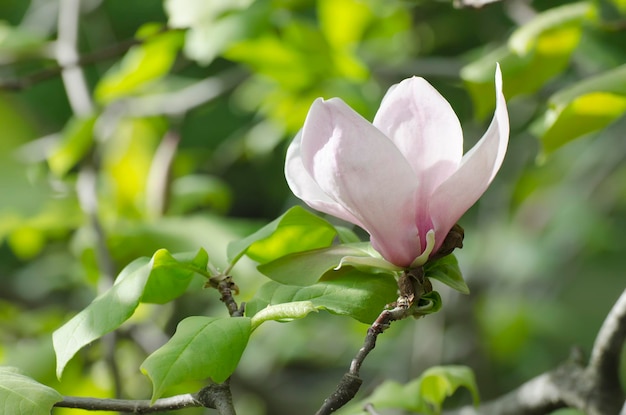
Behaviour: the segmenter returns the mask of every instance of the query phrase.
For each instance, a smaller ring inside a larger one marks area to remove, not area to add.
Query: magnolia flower
[[[456,222],[484,193],[502,164],[508,143],[509,123],[500,70],[497,66],[495,79],[496,91],[496,107],[494,116],[486,132],[473,148],[463,156],[463,137],[460,123],[449,103],[423,78],[412,77],[392,86],[386,94],[372,124],[364,119],[339,98],[324,100],[319,98],[312,104],[303,127],[288,148],[285,171],[288,184],[295,195],[312,208],[360,226],[370,234],[372,247],[391,263],[401,267],[422,266],[430,256],[435,254]]]

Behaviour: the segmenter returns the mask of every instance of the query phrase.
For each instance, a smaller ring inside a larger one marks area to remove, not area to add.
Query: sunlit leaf
[[[309,250],[329,246],[337,233],[333,226],[323,219],[301,207],[297,206],[291,209],[253,234],[241,240],[230,243],[227,249],[227,255],[230,262],[234,264],[245,254],[259,263],[264,263],[291,253]]]
[[[558,47],[563,45],[545,42],[547,35],[561,30],[565,27],[572,25],[575,27],[579,26],[585,18],[590,18],[592,10],[592,3],[584,1],[551,8],[539,14],[527,23],[515,31],[511,36],[508,43],[510,48],[519,55],[524,55],[536,48],[547,47]],[[544,45],[540,44],[544,41]]]
[[[209,64],[235,41],[245,38],[254,30],[260,9],[265,8],[261,1],[256,3],[252,0],[235,0],[231,1],[217,0],[212,1],[184,0],[167,0],[164,5],[169,17],[169,26],[179,28],[189,28],[186,35],[184,49],[186,55],[191,59],[205,65]]]
[[[326,274],[323,280],[316,284],[304,287],[285,285],[272,281],[262,286],[251,301],[246,304],[246,315],[253,316],[269,305],[274,305],[302,301],[309,301],[317,308],[322,308],[334,314],[346,315],[365,323],[372,323],[386,305],[394,301],[397,296],[397,283],[393,277],[386,275],[377,275],[367,274],[348,267],[338,271],[332,271]]]
[[[429,262],[425,265],[424,269],[426,277],[435,279],[464,294],[469,294],[470,290],[463,278],[456,258],[453,253],[451,254],[432,262]]]
[[[560,147],[581,136],[605,127],[622,116],[626,111],[626,64],[615,69],[586,79],[553,95],[548,102],[548,108],[545,114],[534,126],[534,131],[541,139],[543,155],[547,155]]]
[[[197,253],[191,253],[177,254],[173,256],[166,250],[162,249],[155,253],[152,259],[152,269],[141,298],[141,302],[163,304],[173,300],[183,294],[189,285],[194,274],[198,274],[207,276],[208,255],[204,249],[200,249]]]
[[[351,79],[366,79],[368,72],[367,67],[358,60],[354,52],[365,31],[374,18],[372,11],[365,2],[350,0],[320,0],[318,4],[318,15],[322,32],[333,50],[333,61],[340,73]]]
[[[214,0],[209,2],[202,0],[165,0],[164,7],[169,17],[169,25],[178,28],[188,27],[205,22],[209,24],[214,20],[232,11],[244,9],[252,4],[255,0]]]
[[[162,396],[166,389],[183,381],[209,379],[217,383],[222,383],[233,373],[247,344],[251,330],[251,319],[246,317],[230,317],[218,318],[194,316],[184,319],[179,323],[175,334],[167,343],[147,358],[141,366],[142,371],[148,375],[153,384],[153,401]]]
[[[19,373],[17,369],[9,367],[0,367],[0,406],[3,410],[2,413],[7,414],[32,415],[50,415],[53,405],[63,399],[62,395],[55,390]]]
[[[94,125],[96,120],[96,116],[88,116],[90,117],[73,118],[67,123],[61,135],[61,140],[48,159],[49,166],[54,173],[60,176],[64,175],[80,161],[87,153],[91,147],[94,139],[93,132]]]
[[[94,93],[97,100],[102,103],[107,103],[119,98],[133,94],[146,85],[160,78],[168,73],[176,58],[177,54],[183,43],[183,33],[175,31],[168,31],[152,36],[139,45],[133,46],[126,54],[120,63],[107,72],[97,86]]]
[[[57,376],[60,378],[67,363],[79,350],[91,342],[116,329],[124,322],[129,319],[141,301],[150,302],[163,302],[168,301],[183,293],[188,285],[194,272],[202,272],[202,266],[206,267],[207,254],[202,250],[193,256],[188,255],[172,256],[165,250],[158,250],[152,258],[139,258],[124,268],[117,278],[114,286],[101,295],[64,325],[53,333],[53,343],[57,359]]]
[[[283,28],[282,36],[271,33],[265,33],[257,37],[238,42],[230,47],[224,54],[227,59],[242,63],[250,67],[256,72],[273,80],[285,89],[293,91],[305,89],[318,79],[319,75],[332,72],[331,51],[323,36],[314,26],[301,22],[294,22]]]
[[[148,207],[151,194],[148,190],[150,171],[153,164],[156,149],[167,127],[166,121],[158,117],[148,118],[133,118],[127,117],[118,122],[102,149],[102,172],[106,185],[102,193],[107,196],[100,205],[113,207],[120,216],[135,218],[145,216],[154,207]]]
[[[508,44],[489,53],[481,54],[479,58],[462,69],[461,76],[465,82],[476,108],[476,115],[480,120],[488,117],[495,106],[493,79],[495,63],[499,62],[502,70],[504,90],[507,99],[518,95],[532,93],[541,88],[548,81],[567,67],[571,54],[578,45],[581,35],[583,22],[589,18],[591,4],[583,2],[553,8],[539,14],[535,18],[516,30],[510,38]]]
[[[317,2],[317,7],[321,30],[332,46],[339,49],[356,44],[361,38],[368,25],[374,17],[372,12],[367,3],[353,0],[321,0]]]

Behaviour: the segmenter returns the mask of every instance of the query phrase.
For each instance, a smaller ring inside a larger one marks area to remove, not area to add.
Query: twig
[[[229,379],[222,384],[212,384],[202,389],[197,395],[197,399],[201,402],[204,407],[217,409],[218,413],[221,415],[236,415],[236,414],[232,400],[232,396],[230,388],[230,381]]]
[[[224,302],[228,310],[231,317],[240,317],[244,315],[245,303],[243,303],[239,307],[233,297],[233,292],[238,295],[239,289],[233,281],[231,276],[224,276],[222,273],[208,280],[205,286],[215,288],[220,294],[220,301]]]
[[[234,409],[232,402],[232,398],[228,381],[222,384],[211,384],[194,394],[183,394],[157,400],[153,403],[149,400],[104,399],[67,396],[53,406],[58,407],[81,409],[92,411],[115,411],[127,413],[143,414],[177,410],[194,407],[202,407],[216,409],[220,415],[236,415]]]
[[[410,315],[409,308],[402,306],[397,306],[390,310],[384,310],[375,321],[368,329],[363,345],[359,350],[351,363],[349,371],[344,374],[336,389],[324,402],[321,407],[316,413],[316,415],[326,415],[330,414],[338,409],[354,398],[362,383],[362,379],[359,376],[360,367],[367,356],[375,347],[378,335],[390,327],[391,322],[405,318]]]
[[[344,374],[335,390],[324,402],[315,415],[329,415],[353,399],[362,384],[362,380],[359,375],[360,369],[367,355],[375,348],[378,335],[390,327],[391,322],[404,319],[410,316],[417,316],[416,308],[422,295],[433,290],[429,280],[424,277],[423,267],[403,272],[398,281],[400,295],[393,309],[383,310],[374,322],[368,329],[363,345],[359,350],[350,365],[349,371]]]
[[[16,79],[5,79],[0,81],[0,90],[4,90],[17,92],[31,87],[37,84],[54,78],[60,75],[65,70],[78,67],[82,67],[106,61],[124,54],[132,47],[145,41],[147,39],[140,39],[132,38],[99,50],[79,56],[75,56],[73,60],[67,59],[63,64],[57,63],[57,66],[52,66]]]
[[[604,321],[594,344],[589,362],[586,366],[580,353],[576,353],[567,361],[553,370],[540,375],[526,382],[515,390],[482,405],[478,409],[471,407],[465,407],[455,411],[446,412],[447,415],[543,415],[560,408],[575,408],[583,411],[588,415],[617,415],[624,405],[625,395],[619,381],[620,354],[626,339],[626,290],[624,290]]]
[[[90,411],[114,411],[138,414],[144,414],[195,407],[199,407],[204,406],[198,399],[196,394],[185,394],[156,400],[152,405],[150,400],[135,400],[113,399],[86,398],[82,397],[64,397],[63,401],[57,403],[53,406],[60,407],[89,410]]]

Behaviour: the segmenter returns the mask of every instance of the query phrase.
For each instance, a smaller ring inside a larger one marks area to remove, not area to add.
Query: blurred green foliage
[[[510,149],[499,177],[479,204],[460,221],[466,230],[465,248],[456,255],[472,294],[463,297],[440,285],[444,309],[419,321],[398,322],[382,336],[364,368],[365,390],[388,378],[407,384],[432,364],[462,364],[472,367],[483,399],[494,397],[564,360],[573,344],[588,350],[602,319],[625,286],[622,272],[626,230],[626,148],[623,144],[626,106],[626,4],[622,0],[497,2],[478,9],[454,8],[451,2],[351,0],[118,0],[82,2],[77,46],[93,108],[85,113],[74,113],[55,57],[59,1],[1,1],[0,6],[0,224],[0,361],[65,394],[106,397],[115,395],[114,380],[102,358],[107,344],[97,342],[79,353],[67,366],[62,383],[56,380],[51,333],[90,303],[107,280],[140,256],[152,257],[161,247],[173,253],[204,249],[217,267],[227,267],[227,244],[254,232],[295,204],[283,178],[285,145],[300,127],[314,98],[339,96],[370,120],[387,88],[408,76],[424,76],[449,100],[462,121],[468,149],[483,130],[493,108],[493,73],[496,61],[501,63],[512,128]],[[365,325],[325,313],[315,313],[288,326],[272,323],[257,329],[233,379],[237,404],[248,414],[311,412],[331,390],[362,341]],[[216,293],[192,288],[173,303],[161,306],[141,304],[120,331],[116,351],[125,397],[143,399],[151,393],[150,381],[139,372],[141,362],[168,339],[184,316],[225,313]],[[238,301],[248,301],[268,280],[244,257],[233,275],[240,290]],[[196,391],[202,383],[191,381],[171,388],[171,394]],[[456,393],[451,400],[470,404],[472,397]],[[200,414],[203,410],[189,409],[178,413]],[[75,411],[55,409],[54,414],[69,414]]]

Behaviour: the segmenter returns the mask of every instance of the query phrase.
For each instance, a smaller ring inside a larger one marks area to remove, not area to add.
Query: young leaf
[[[218,318],[194,316],[185,319],[180,322],[174,335],[167,343],[151,355],[143,362],[141,369],[151,380],[153,384],[153,401],[159,398],[167,388],[186,380],[200,380],[209,378],[216,383],[222,383],[233,373],[247,344],[251,331],[251,319],[246,317],[230,317]]]
[[[123,269],[112,288],[98,297],[94,301],[65,324],[53,333],[53,343],[57,359],[57,376],[60,378],[67,363],[82,347],[116,329],[131,316],[141,301],[146,302],[166,302],[185,292],[194,272],[202,272],[201,266],[206,267],[207,255],[202,249],[193,257],[184,254],[172,256],[165,250],[158,250],[151,259],[139,258]]]
[[[427,263],[424,268],[425,276],[439,281],[464,294],[469,294],[470,291],[462,276],[456,257],[452,253],[435,261]]]
[[[440,310],[442,306],[442,302],[440,294],[436,291],[432,291],[420,297],[418,309],[419,315],[423,315],[436,313]]]
[[[294,252],[306,251],[329,246],[337,234],[335,228],[325,220],[299,206],[295,206],[282,215],[253,234],[241,240],[230,243],[227,248],[227,257],[232,266],[245,254],[259,263],[265,263]]]
[[[349,316],[357,320],[368,324],[374,321],[387,304],[393,302],[397,296],[397,284],[394,278],[390,276],[368,274],[349,267],[336,271],[331,271],[324,275],[323,280],[316,284],[304,287],[285,285],[272,281],[263,285],[252,300],[246,305],[246,315],[254,316],[268,306],[299,301],[309,301],[317,308],[322,308],[334,314]]]
[[[0,405],[3,409],[3,414],[36,415],[49,415],[55,403],[60,401],[64,398],[55,390],[19,373],[15,368],[7,367],[0,367]]]
[[[283,284],[304,286],[313,284],[319,280],[325,273],[338,267],[343,259],[347,257],[352,258],[372,258],[369,253],[358,246],[341,245],[331,246],[331,247],[293,253],[279,258],[275,260],[258,266],[258,270],[271,279]]]
[[[311,312],[318,312],[317,308],[309,301],[298,301],[273,305],[269,305],[258,312],[251,318],[251,330],[254,331],[261,323],[268,321],[290,321],[303,318]]]
[[[208,255],[204,249],[200,249],[197,253],[187,253],[171,255],[167,250],[161,249],[154,254],[152,260],[152,269],[140,302],[164,304],[184,294],[195,273],[207,276]]]

